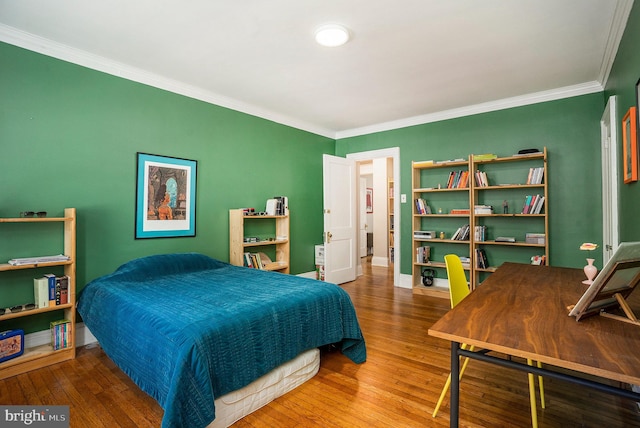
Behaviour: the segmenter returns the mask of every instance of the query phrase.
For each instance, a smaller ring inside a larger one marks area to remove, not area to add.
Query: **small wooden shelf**
[[[56,311],[64,312],[61,316],[70,322],[70,346],[64,349],[54,351],[51,345],[44,345],[24,349],[23,355],[0,363],[0,379],[3,379],[60,362],[75,358],[75,339],[76,267],[76,208],[66,208],[63,217],[0,218],[0,224],[5,224],[7,228],[12,223],[41,223],[62,222],[64,227],[63,246],[65,255],[70,259],[66,261],[32,264],[15,266],[6,263],[0,264],[0,272],[61,266],[64,270],[64,275],[69,276],[68,303],[60,305],[21,311],[0,316],[0,331],[3,330],[2,323],[7,320],[33,316],[39,314]],[[33,283],[28,283],[29,287],[33,288]]]
[[[272,246],[275,247],[275,260],[264,267],[264,270],[286,273],[290,273],[290,264],[289,215],[278,215],[246,216],[242,209],[231,209],[229,212],[229,260],[231,264],[238,266],[244,266],[244,253],[253,248]],[[246,222],[270,221],[274,223],[274,235],[275,239],[269,240],[263,240],[256,242],[244,242]]]

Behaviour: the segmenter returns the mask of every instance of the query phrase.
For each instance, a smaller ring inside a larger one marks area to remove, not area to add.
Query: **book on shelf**
[[[466,188],[468,184],[469,172],[460,170],[458,171],[450,171],[447,183],[447,188],[450,189],[462,188]]]
[[[470,227],[468,224],[462,226],[455,231],[453,235],[452,234],[451,240],[455,240],[464,241],[469,239]]]
[[[487,260],[486,251],[483,249],[479,248],[475,250],[476,268],[483,269],[485,269],[489,267],[489,265]]]
[[[430,247],[428,246],[420,246],[416,248],[416,263],[428,263],[430,259]]]
[[[521,214],[540,214],[545,201],[545,197],[538,194],[539,195],[526,195]]]
[[[474,174],[476,185],[479,187],[488,187],[489,185],[488,179],[486,173],[486,172],[478,170],[474,173]]]
[[[72,345],[72,333],[71,324],[69,320],[63,319],[64,320],[54,321],[50,323],[51,340],[51,344],[54,350],[58,350],[67,348]]]
[[[495,154],[487,153],[485,154],[473,155],[474,160],[480,161],[497,159],[497,155]]]
[[[62,276],[56,277],[56,305],[62,305],[69,303],[68,296],[69,276]]]
[[[56,289],[56,275],[52,274],[45,274],[44,277],[47,278],[48,282],[48,289],[49,307],[51,307],[55,306],[56,302],[55,287]]]
[[[543,233],[526,233],[525,236],[525,242],[531,244],[533,244],[544,245],[546,241],[546,235]]]
[[[479,225],[474,227],[474,240],[477,241],[484,242],[486,238],[486,226],[481,226]]]
[[[459,209],[451,209],[449,213],[449,214],[458,215],[469,215],[470,213],[470,209],[466,208],[461,208]]]
[[[61,255],[45,256],[36,257],[18,258],[9,259],[8,264],[16,266],[33,264],[46,263],[58,262],[69,261],[70,257],[65,255],[59,254]]]
[[[513,237],[496,237],[495,242],[500,242],[515,243],[516,241],[517,240]]]
[[[417,198],[415,201],[416,209],[416,213],[424,215],[425,214],[431,214],[431,210],[427,203],[425,199],[421,198]]]
[[[244,263],[245,267],[257,269],[264,269],[267,265],[272,263],[272,262],[269,256],[263,252],[254,253],[246,252],[244,254]]]
[[[34,302],[37,308],[44,308],[49,307],[49,283],[48,278],[44,277],[40,278],[34,278]]]
[[[494,213],[493,208],[493,206],[489,205],[474,205],[474,214],[492,214]]]
[[[531,185],[543,184],[542,183],[542,182],[544,174],[544,168],[542,167],[533,167],[529,169],[529,172],[526,184]]]

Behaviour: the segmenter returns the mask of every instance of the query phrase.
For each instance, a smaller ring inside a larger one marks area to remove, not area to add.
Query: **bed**
[[[233,393],[261,382],[262,377],[299,359],[321,346],[333,344],[355,363],[366,361],[366,347],[351,300],[343,289],[335,285],[300,277],[234,266],[198,253],[155,255],[126,262],[114,272],[88,283],[79,295],[78,311],[87,327],[98,340],[107,355],[144,391],[156,399],[164,410],[162,427],[203,428],[216,419],[215,401],[231,397]]]

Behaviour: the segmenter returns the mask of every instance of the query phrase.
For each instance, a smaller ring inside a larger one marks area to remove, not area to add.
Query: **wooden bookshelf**
[[[289,273],[290,269],[289,262],[290,258],[289,223],[289,214],[285,215],[244,215],[243,209],[231,209],[229,212],[229,260],[231,264],[238,266],[244,266],[244,252],[258,252],[262,250],[271,248],[275,253],[275,259],[264,267],[265,270],[278,271],[284,273]],[[271,232],[269,237],[265,237],[257,242],[245,242],[247,224],[254,222],[259,222],[272,223]]]
[[[70,344],[67,348],[56,350],[50,345],[42,345],[29,348],[24,347],[23,355],[0,363],[0,379],[3,379],[60,362],[75,358],[76,349],[75,344],[76,329],[75,322],[76,284],[76,208],[67,208],[64,212],[64,217],[8,218],[0,218],[0,232],[5,227],[9,227],[13,223],[42,223],[53,222],[62,223],[64,229],[63,240],[64,255],[70,257],[68,261],[22,265],[0,264],[0,272],[62,266],[65,275],[69,277],[68,303],[50,307],[38,308],[0,315],[0,331],[6,330],[2,327],[3,322],[13,319],[23,318],[47,312],[59,311],[64,315],[60,317],[70,322]],[[33,288],[33,282],[16,285]],[[36,248],[33,253],[38,253]]]

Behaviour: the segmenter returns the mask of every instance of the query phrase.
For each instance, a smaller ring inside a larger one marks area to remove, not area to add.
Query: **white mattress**
[[[292,360],[278,367],[245,387],[222,396],[214,401],[216,418],[207,428],[226,428],[245,416],[262,407],[277,398],[294,389],[314,376],[319,371],[320,355],[319,349],[312,349],[302,353]]]

